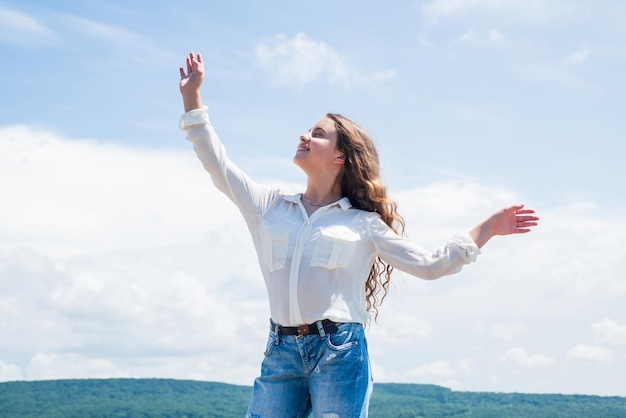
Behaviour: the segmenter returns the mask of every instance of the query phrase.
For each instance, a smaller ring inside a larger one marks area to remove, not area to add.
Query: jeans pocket
[[[358,345],[358,336],[356,332],[349,328],[347,329],[341,329],[341,326],[338,331],[332,334],[328,335],[327,342],[328,347],[333,350],[338,351],[346,351]]]

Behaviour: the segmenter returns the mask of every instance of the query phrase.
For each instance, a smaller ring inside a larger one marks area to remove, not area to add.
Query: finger
[[[197,59],[199,63],[203,63],[203,59],[201,54],[199,52],[197,55]]]
[[[183,67],[179,67],[179,70],[181,78],[182,79],[186,77],[186,74]]]
[[[531,227],[535,226],[538,224],[535,222],[526,222],[522,223],[518,223],[516,226],[514,233],[526,233],[532,231]]]
[[[523,206],[524,205],[515,205],[507,207],[506,207],[495,213],[499,214],[514,215],[518,212],[522,210]]]
[[[516,218],[517,222],[534,221],[540,220],[539,219],[539,217],[535,216],[517,216]]]
[[[189,57],[186,59],[187,69],[187,73],[190,74],[191,74],[192,70],[192,63],[190,58]]]

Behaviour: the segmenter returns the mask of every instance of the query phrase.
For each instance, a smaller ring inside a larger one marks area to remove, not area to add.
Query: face
[[[324,117],[317,122],[307,133],[301,135],[300,139],[294,160],[295,163],[306,171],[306,169],[323,169],[329,167],[333,167],[343,163],[343,157],[341,152],[336,148],[338,136],[334,121],[328,117]]]

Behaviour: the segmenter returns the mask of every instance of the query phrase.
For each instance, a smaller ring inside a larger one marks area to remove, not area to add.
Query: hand
[[[535,211],[531,209],[524,209],[524,205],[515,205],[501,210],[495,213],[471,231],[470,235],[478,246],[481,247],[492,237],[496,235],[504,235],[528,233],[532,228],[538,224],[539,217],[534,215]]]
[[[200,89],[204,75],[204,65],[201,54],[194,55],[192,51],[186,59],[187,72],[183,67],[179,67],[181,79],[180,80],[180,91],[182,95],[184,108],[185,112],[195,109],[199,109],[203,107],[202,100],[200,94]]]
[[[184,96],[198,93],[204,77],[204,65],[202,57],[199,52],[196,56],[192,51],[186,59],[187,72],[183,67],[179,67],[180,74],[181,78],[180,83],[180,90],[182,95]]]
[[[538,223],[539,217],[532,215],[536,212],[531,209],[523,209],[524,205],[516,205],[501,210],[492,215],[487,221],[490,224],[493,235],[504,235],[526,233],[531,231],[531,227],[536,226]]]

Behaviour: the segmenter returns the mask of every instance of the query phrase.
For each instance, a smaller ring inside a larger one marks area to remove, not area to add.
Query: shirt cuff
[[[205,104],[202,108],[190,110],[181,116],[179,122],[179,126],[180,130],[185,131],[190,127],[195,125],[204,124],[209,124],[210,122],[208,112],[208,108]]]
[[[454,247],[458,248],[461,254],[463,255],[467,262],[472,262],[476,261],[477,256],[481,253],[480,249],[469,235],[470,234],[457,234],[450,240],[450,244]]]

